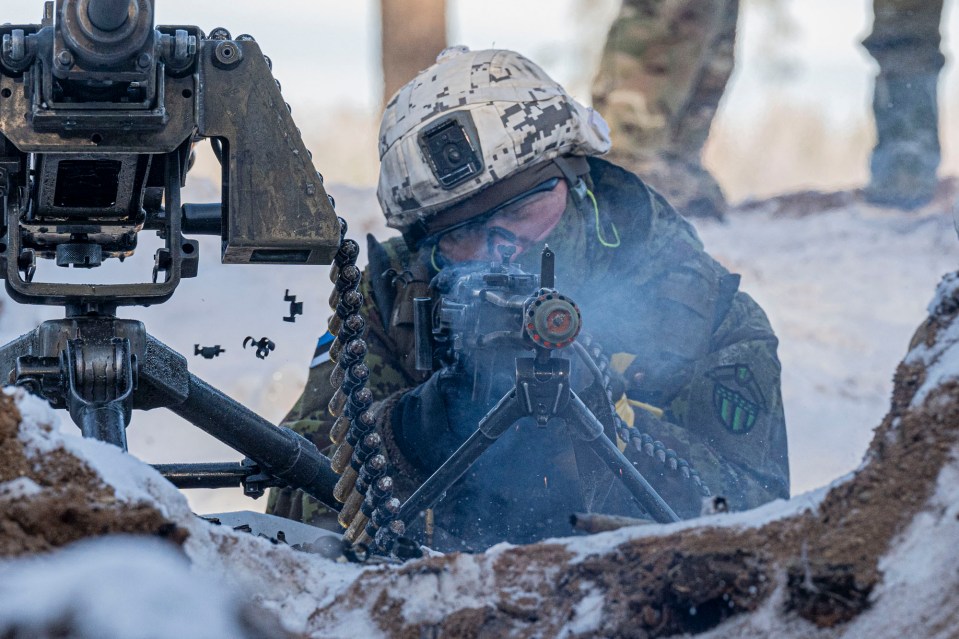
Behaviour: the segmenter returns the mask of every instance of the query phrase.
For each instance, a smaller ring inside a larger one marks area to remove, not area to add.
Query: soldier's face
[[[515,261],[526,249],[537,248],[557,225],[566,207],[568,188],[565,180],[559,180],[553,189],[533,194],[497,211],[495,215],[480,222],[469,224],[446,233],[438,240],[438,249],[445,258],[454,263],[470,261],[488,261],[501,259],[500,246],[514,247],[515,251],[512,257]]]

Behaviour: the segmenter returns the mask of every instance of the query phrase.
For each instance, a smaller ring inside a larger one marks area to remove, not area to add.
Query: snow
[[[29,478],[25,477],[21,477],[0,484],[0,502],[5,501],[12,501],[33,496],[40,493],[42,489],[36,482]]]
[[[943,467],[938,478],[936,490],[925,511],[916,516],[878,565],[884,578],[871,597],[877,613],[865,613],[851,623],[847,631],[849,637],[894,636],[955,637],[959,616],[955,603],[959,594],[959,554],[955,551],[959,536],[959,448],[952,451],[952,461]]]
[[[590,585],[588,592],[573,608],[573,617],[565,626],[559,636],[562,639],[596,631],[602,623],[602,611],[605,599],[603,592]]]
[[[44,455],[54,450],[60,446],[59,429],[59,418],[46,402],[28,393],[21,388],[5,387],[2,391],[7,395],[13,397],[16,406],[21,416],[21,428],[18,434],[19,440],[24,444],[27,457],[35,457]]]
[[[816,513],[823,499],[830,490],[852,478],[852,474],[848,474],[821,488],[793,497],[789,500],[776,500],[753,510],[733,513],[719,513],[669,524],[632,526],[606,532],[579,537],[552,539],[547,542],[563,544],[574,556],[572,562],[580,561],[590,556],[609,552],[624,543],[639,538],[663,536],[686,530],[705,527],[721,527],[745,529],[759,528],[771,522],[799,515],[806,512]],[[506,544],[499,544],[486,553],[499,553],[510,546]]]
[[[952,322],[937,334],[935,343],[930,346],[919,344],[908,355],[904,362],[911,365],[922,363],[926,368],[926,378],[912,399],[912,406],[919,406],[924,402],[929,392],[948,381],[955,380],[959,375],[959,322]],[[951,273],[943,278],[929,307],[929,313],[933,314],[945,301],[953,296],[959,288],[959,273]]]
[[[222,526],[214,526],[194,516],[184,496],[147,464],[111,445],[80,438],[75,432],[61,430],[59,416],[42,401],[18,388],[7,388],[2,391],[12,396],[22,417],[19,438],[24,442],[26,456],[39,462],[45,454],[60,449],[79,457],[113,489],[118,501],[152,506],[189,533],[182,552],[146,539],[115,537],[78,545],[35,560],[0,561],[0,637],[11,628],[23,629],[25,636],[34,636],[33,628],[67,612],[83,623],[81,636],[112,638],[174,636],[180,639],[255,636],[236,632],[236,627],[223,625],[236,615],[237,600],[252,601],[277,616],[287,631],[304,633],[316,608],[333,602],[364,568],[337,563]],[[165,614],[171,617],[167,625],[152,624],[161,631],[143,635],[130,632],[127,624],[147,607],[157,612],[140,615],[148,629],[154,617]],[[30,480],[17,480],[0,484],[0,503],[8,495],[30,496],[41,489]],[[369,621],[358,617],[342,626],[354,636],[375,636]],[[7,588],[36,603],[31,607],[20,606],[17,599],[7,596]],[[110,608],[123,607],[123,613],[111,618]],[[198,608],[209,609],[207,614],[193,613]],[[57,588],[42,588],[42,584],[57,584]]]
[[[707,251],[733,272],[742,274],[741,288],[755,298],[765,310],[780,341],[783,398],[789,443],[793,495],[806,492],[858,467],[875,428],[888,410],[894,370],[906,353],[913,332],[925,318],[930,292],[943,275],[959,268],[959,244],[951,215],[945,211],[900,212],[874,208],[855,202],[845,207],[800,217],[779,215],[765,209],[731,214],[725,223],[697,220],[696,225]]]
[[[83,541],[59,552],[53,557],[36,557],[0,563],[4,577],[0,582],[0,636],[58,636],[56,629],[59,624],[71,628],[71,636],[99,638],[149,639],[159,637],[197,638],[202,637],[252,637],[239,624],[241,600],[237,593],[209,576],[192,573],[187,559],[171,544],[146,538],[118,537]]]

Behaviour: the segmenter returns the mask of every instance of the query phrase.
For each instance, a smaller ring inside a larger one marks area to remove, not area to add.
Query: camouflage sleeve
[[[775,499],[789,497],[789,475],[785,424],[780,387],[780,365],[776,352],[778,342],[762,309],[746,294],[740,292],[735,295],[729,311],[714,335],[711,351],[694,364],[691,376],[668,405],[664,419],[650,420],[660,439],[698,470],[712,492],[726,497],[732,510],[745,510]]]
[[[404,372],[397,359],[396,350],[383,326],[369,283],[368,268],[363,275],[361,290],[366,301],[362,312],[368,326],[366,337],[368,348],[366,363],[370,368],[371,373],[368,385],[378,403],[400,391],[413,385]],[[327,455],[332,444],[329,436],[334,420],[326,408],[335,391],[329,382],[335,363],[328,361],[310,369],[307,383],[302,394],[281,423],[308,438]],[[325,527],[335,527],[335,514],[311,497],[298,490],[284,488],[271,490],[266,509],[268,513]]]

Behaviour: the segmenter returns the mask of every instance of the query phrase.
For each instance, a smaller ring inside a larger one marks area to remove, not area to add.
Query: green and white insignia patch
[[[734,364],[714,368],[705,375],[714,381],[712,398],[717,417],[727,430],[735,434],[746,434],[753,428],[761,412],[767,408],[761,391],[750,368],[742,364]]]

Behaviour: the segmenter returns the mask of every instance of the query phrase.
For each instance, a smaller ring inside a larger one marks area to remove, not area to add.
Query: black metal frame
[[[219,235],[225,263],[329,264],[340,245],[340,224],[260,46],[249,36],[233,37],[217,28],[208,39],[197,26],[153,26],[153,1],[59,0],[47,4],[41,25],[0,25],[0,195],[4,211],[0,221],[0,274],[11,297],[19,303],[65,306],[66,319],[48,321],[0,349],[0,375],[68,411],[84,435],[126,448],[126,431],[133,409],[167,408],[249,458],[237,470],[214,464],[193,465],[193,487],[219,485],[229,473],[254,497],[269,485],[287,484],[302,489],[334,509],[340,508],[331,493],[338,478],[313,443],[288,429],[279,428],[188,372],[186,359],[148,334],[141,322],[116,318],[118,306],[158,304],[171,297],[181,278],[197,275],[199,244],[182,236],[183,232]],[[74,284],[31,281],[37,258],[57,257],[59,263],[95,267],[102,257],[124,257],[132,253],[139,230],[157,231],[166,244],[156,252],[153,282],[130,284]],[[114,162],[127,168],[115,194],[76,207],[57,209],[49,190],[62,176],[55,170],[41,180],[33,168],[65,159]],[[197,208],[179,205],[193,144],[204,137],[214,142],[222,168],[222,203]],[[113,90],[131,89],[131,99],[116,99]],[[182,477],[182,467],[167,468],[171,477]],[[115,37],[126,29],[131,33],[129,42]],[[115,33],[102,27],[121,22]],[[58,88],[67,99],[55,99]],[[44,204],[37,210],[42,187]]]

